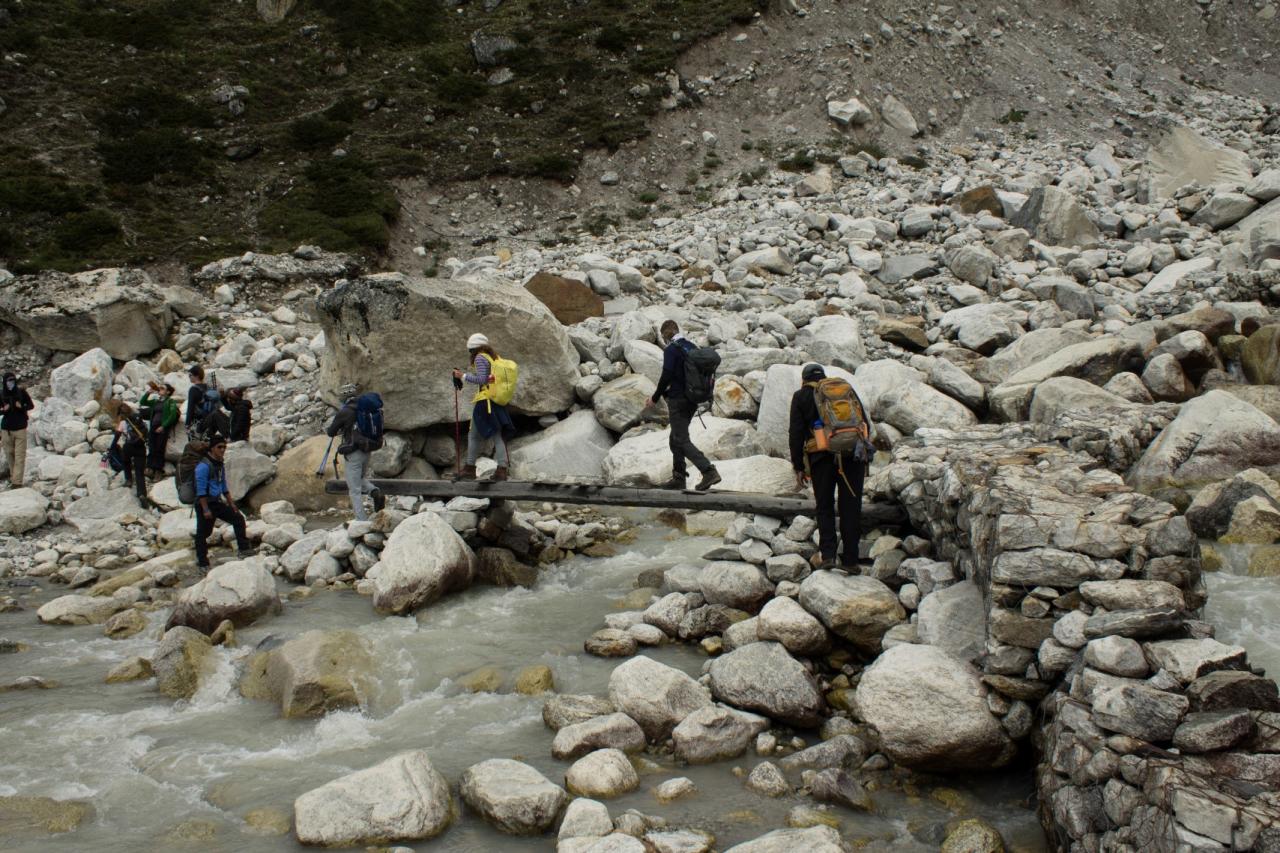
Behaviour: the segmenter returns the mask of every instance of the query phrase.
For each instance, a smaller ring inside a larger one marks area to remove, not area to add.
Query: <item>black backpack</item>
[[[688,350],[684,359],[685,382],[685,398],[690,402],[696,404],[708,403],[712,400],[715,382],[715,376],[722,359],[712,347],[697,347]]]
[[[352,443],[357,450],[373,452],[382,448],[384,440],[383,409],[383,401],[377,393],[369,392],[362,395],[357,399],[355,409],[355,426],[352,437]]]
[[[195,470],[199,463],[204,461],[209,445],[201,441],[190,441],[184,448],[176,468],[175,479],[179,501],[183,504],[190,505],[195,504],[196,500]]]

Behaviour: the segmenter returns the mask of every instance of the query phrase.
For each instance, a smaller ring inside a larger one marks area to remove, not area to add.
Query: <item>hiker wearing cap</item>
[[[476,386],[467,444],[466,463],[458,476],[464,480],[476,478],[476,465],[482,442],[491,439],[494,443],[494,457],[498,465],[493,480],[507,481],[509,462],[506,439],[514,435],[514,426],[506,407],[510,394],[514,392],[514,376],[501,383],[497,374],[499,361],[514,366],[512,362],[501,360],[484,334],[477,333],[470,336],[467,343],[470,359],[470,372],[454,369],[452,373],[455,386],[464,383]]]
[[[174,426],[178,423],[180,415],[177,402],[172,399],[175,392],[173,385],[151,381],[139,402],[139,409],[146,414],[149,428],[147,466],[155,480],[163,475],[167,445]],[[159,398],[152,396],[153,392],[159,394]]]
[[[205,370],[200,364],[194,364],[187,371],[191,383],[188,393],[184,422],[189,439],[202,438],[210,434],[205,428],[213,425],[208,423],[210,416],[216,412],[219,406],[219,393],[205,382]]]
[[[663,487],[684,490],[687,484],[687,460],[692,463],[703,476],[696,487],[696,491],[706,491],[723,479],[718,471],[692,441],[690,434],[691,422],[697,413],[698,405],[689,398],[686,363],[690,355],[697,349],[693,342],[680,333],[678,323],[670,319],[661,324],[660,333],[665,346],[662,373],[653,395],[645,401],[645,408],[653,407],[658,399],[666,399],[671,430],[669,444],[673,460],[673,478]]]
[[[362,498],[368,493],[372,499],[375,513],[381,511],[385,505],[383,493],[367,478],[371,468],[371,453],[377,449],[369,440],[374,437],[363,434],[372,430],[361,430],[358,425],[359,407],[360,401],[375,397],[379,409],[377,421],[377,446],[381,446],[381,399],[375,394],[361,395],[359,387],[353,384],[347,384],[338,389],[338,395],[343,404],[326,429],[326,434],[331,438],[341,435],[338,453],[343,455],[345,463],[345,479],[355,519],[359,521],[368,520]]]
[[[859,554],[861,507],[865,472],[875,450],[870,443],[874,428],[852,386],[843,379],[827,377],[822,365],[808,364],[801,370],[802,387],[793,394],[790,407],[789,446],[798,489],[811,481],[816,503],[821,569],[833,569],[839,565],[851,573],[856,571]],[[837,542],[837,495],[839,538]]]
[[[195,486],[197,522],[194,540],[198,567],[203,574],[210,569],[207,539],[213,531],[216,521],[220,520],[232,526],[237,544],[237,556],[242,559],[252,556],[255,552],[247,537],[245,517],[238,509],[228,489],[225,468],[226,439],[215,434],[211,439],[204,457],[195,467]]]
[[[3,386],[0,390],[0,444],[9,466],[9,483],[19,489],[24,483],[27,442],[28,413],[35,407],[28,393],[20,384],[16,375],[11,372],[3,376]]]

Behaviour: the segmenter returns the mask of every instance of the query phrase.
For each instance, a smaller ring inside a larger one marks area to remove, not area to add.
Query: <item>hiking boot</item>
[[[257,549],[252,547],[242,549],[237,550],[237,559],[245,559],[253,557],[257,555]]]
[[[722,481],[722,477],[716,468],[713,465],[703,476],[695,489],[700,492],[704,492]]]
[[[508,468],[504,466],[498,466],[495,471],[492,480],[495,482],[504,481],[508,481]]]
[[[475,465],[464,465],[460,471],[450,476],[450,479],[454,481],[467,481],[476,479],[477,473]]]
[[[198,563],[196,567],[198,573],[203,576],[208,574],[211,569],[211,565],[207,563],[202,564]]]
[[[830,571],[840,568],[840,565],[834,557],[823,559],[819,567],[821,569],[819,570]]]
[[[674,477],[659,486],[659,488],[667,490],[674,490],[683,491],[687,489],[687,479],[684,477]]]
[[[374,488],[370,494],[375,512],[380,512],[384,509],[386,501],[383,492],[379,489]]]

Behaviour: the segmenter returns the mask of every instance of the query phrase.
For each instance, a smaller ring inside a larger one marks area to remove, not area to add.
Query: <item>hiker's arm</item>
[[[28,392],[24,388],[21,392],[19,406],[22,410],[29,411],[34,410],[34,404]]]
[[[663,368],[656,388],[650,399],[657,400],[663,398],[668,391],[678,366],[679,357],[677,353],[677,345],[673,343],[664,350]]]
[[[161,424],[162,429],[167,430],[175,426],[179,419],[178,404],[169,397],[165,402],[164,407],[164,412]]]
[[[488,358],[482,355],[478,355],[475,360],[474,365],[475,374],[468,373],[463,376],[465,382],[482,387],[488,383],[491,370]]]
[[[193,425],[196,419],[199,402],[197,395],[202,395],[202,392],[194,385],[189,389],[185,415],[185,422],[187,426]]]
[[[195,483],[197,498],[203,517],[209,518],[211,514],[208,506],[209,468],[207,464],[202,463],[196,466],[195,475]]]
[[[345,430],[350,424],[354,417],[352,409],[348,406],[344,406],[335,416],[326,430],[326,434],[330,437],[334,437]]]
[[[805,472],[804,447],[810,425],[806,423],[806,419],[799,399],[793,395],[790,408],[789,427],[789,444],[790,456],[793,468],[798,473]]]

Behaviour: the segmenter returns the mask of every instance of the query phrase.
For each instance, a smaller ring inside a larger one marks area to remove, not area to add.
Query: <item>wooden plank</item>
[[[780,497],[750,493],[720,491],[698,492],[611,486],[508,481],[504,482],[431,480],[374,479],[373,483],[387,495],[409,495],[446,500],[456,497],[467,497],[522,501],[544,501],[556,503],[643,507],[665,509],[715,510],[762,514],[780,518],[815,515],[815,506],[812,499]],[[869,526],[905,524],[905,513],[896,505],[869,503],[863,507],[863,524]],[[345,494],[348,487],[344,481],[330,480],[325,483],[326,493]]]

